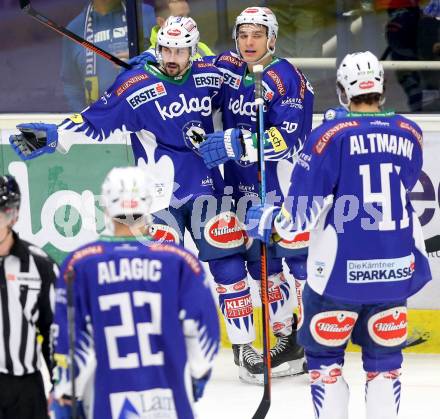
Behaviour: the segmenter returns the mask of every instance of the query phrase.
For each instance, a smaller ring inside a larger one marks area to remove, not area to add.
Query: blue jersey
[[[216,308],[199,261],[190,253],[177,245],[139,242],[133,238],[117,238],[111,237],[86,245],[69,255],[63,263],[56,293],[55,328],[55,357],[58,362],[58,382],[55,389],[56,397],[70,393],[69,379],[63,380],[67,373],[67,357],[69,349],[66,298],[66,280],[71,280],[73,285],[75,320],[75,354],[78,394],[82,397],[84,381],[89,379],[90,370],[94,369],[93,418],[157,417],[169,419],[193,418],[191,377],[200,378],[210,369],[219,344],[219,329]]]
[[[297,231],[310,230],[310,240],[307,267],[307,282],[315,292],[347,302],[372,303],[402,300],[415,293],[431,279],[420,223],[407,195],[417,182],[422,168],[422,133],[418,125],[402,116],[391,113],[385,114],[373,114],[353,115],[324,123],[312,132],[294,170],[288,200],[275,224],[279,234],[285,238],[291,238]]]
[[[279,178],[277,171],[278,162],[283,159],[293,161],[293,157],[297,154],[306,138],[311,131],[313,111],[313,91],[305,76],[285,59],[275,58],[264,68],[263,77],[264,99],[265,100],[264,127],[266,131],[265,158],[266,164],[266,189],[268,193],[274,191],[278,197],[282,197]],[[227,52],[216,57],[215,64],[223,72],[224,82],[222,92],[222,109],[223,129],[234,128],[241,128],[256,133],[256,110],[254,104],[254,79],[252,74],[248,72],[246,63],[239,58],[235,52]],[[257,164],[241,161],[227,162],[224,167],[224,178],[227,185],[233,186],[236,199],[246,195],[258,195],[257,176]]]
[[[69,39],[63,39],[63,55],[61,73],[66,98],[71,111],[79,111],[102,96],[105,90],[114,80],[120,71],[119,67]],[[121,6],[104,15],[96,12],[90,4],[74,19],[66,26],[70,31],[80,36],[104,50],[114,55],[125,54],[128,58],[128,44],[125,2],[121,1]],[[153,7],[143,3],[142,8],[143,28],[146,41],[148,39],[151,31],[156,23]]]
[[[163,174],[174,179],[175,187],[174,196],[179,199],[201,195],[213,195],[214,186],[222,183],[219,169],[207,169],[197,149],[205,134],[213,131],[212,107],[216,106],[222,82],[222,75],[211,63],[195,62],[182,77],[167,77],[158,70],[156,64],[147,64],[143,69],[129,70],[120,75],[100,100],[93,104],[79,115],[75,115],[61,124],[59,128],[60,137],[64,132],[80,132],[97,141],[101,141],[114,132],[123,130],[131,132],[131,141],[136,164],[142,159],[147,164],[157,162],[162,159],[171,161]]]

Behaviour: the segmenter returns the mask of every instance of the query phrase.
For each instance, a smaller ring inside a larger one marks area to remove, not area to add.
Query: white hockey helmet
[[[165,22],[162,28],[159,29],[157,37],[157,46],[156,44],[157,51],[160,55],[159,47],[180,48],[184,48],[186,47],[190,48],[190,57],[193,59],[197,52],[197,46],[200,39],[200,34],[195,21],[191,17],[169,16]]]
[[[375,55],[369,51],[347,54],[342,61],[337,71],[337,90],[340,103],[345,107],[348,108],[352,98],[361,95],[373,93],[383,94],[384,88],[384,72],[383,67]],[[343,101],[344,92],[348,102]],[[345,90],[341,91],[341,86]]]
[[[152,196],[145,171],[138,167],[121,167],[117,168],[113,168],[107,175],[102,185],[102,200],[108,216],[113,219],[124,222],[131,223],[138,220],[142,217],[148,220],[152,200]]]
[[[263,7],[249,7],[244,10],[237,16],[233,30],[232,36],[236,44],[237,53],[241,56],[238,46],[237,40],[238,36],[238,30],[240,25],[245,24],[253,24],[265,26],[267,28],[268,44],[267,48],[269,53],[273,54],[275,51],[275,43],[272,48],[269,44],[271,40],[276,40],[278,33],[278,23],[275,15],[269,8]]]

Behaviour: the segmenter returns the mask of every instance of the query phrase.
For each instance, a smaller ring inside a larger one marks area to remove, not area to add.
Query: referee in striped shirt
[[[50,372],[52,367],[49,333],[53,317],[54,295],[54,283],[58,270],[56,264],[40,249],[20,239],[11,227],[17,222],[20,200],[20,191],[16,180],[11,176],[0,176],[0,419],[48,419],[47,405],[42,377],[40,371],[42,353]]]

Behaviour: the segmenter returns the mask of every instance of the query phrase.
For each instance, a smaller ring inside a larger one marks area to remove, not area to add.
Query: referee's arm
[[[53,352],[51,346],[50,331],[53,320],[54,310],[54,285],[59,272],[58,265],[49,258],[41,258],[45,260],[40,265],[42,270],[41,275],[42,282],[40,294],[38,300],[39,317],[36,324],[39,332],[43,339],[42,346],[42,353],[51,376],[52,376],[53,360],[52,356]]]

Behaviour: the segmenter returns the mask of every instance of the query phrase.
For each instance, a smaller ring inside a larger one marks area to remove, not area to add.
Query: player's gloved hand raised
[[[134,57],[128,60],[127,63],[131,65],[133,69],[143,68],[148,61],[153,62],[157,62],[157,60],[154,49],[152,48],[149,49]],[[120,72],[124,72],[128,70],[124,68]]]
[[[246,231],[249,236],[260,240],[268,244],[269,244],[271,239],[272,233],[273,224],[274,220],[281,210],[280,207],[264,205],[252,205],[246,213]]]
[[[22,160],[27,160],[35,158],[44,153],[53,153],[56,149],[58,142],[58,138],[57,125],[53,124],[37,123],[26,123],[17,125],[17,128],[22,132],[17,135],[12,135],[9,137],[9,141],[14,150]]]
[[[200,145],[199,150],[205,163],[208,168],[213,168],[230,160],[240,160],[243,154],[244,148],[243,135],[241,129],[233,128],[225,131],[221,131],[209,134],[207,134],[206,139]]]
[[[210,378],[211,374],[211,370],[209,370],[204,376],[198,379],[192,377],[192,383],[194,399],[197,402],[203,395],[205,388],[206,385]]]

